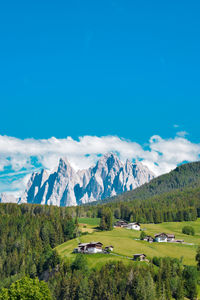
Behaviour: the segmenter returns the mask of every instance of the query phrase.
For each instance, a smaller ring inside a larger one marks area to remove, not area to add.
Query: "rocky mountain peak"
[[[37,203],[61,206],[72,206],[99,200],[116,195],[135,188],[149,181],[155,176],[149,169],[140,162],[136,161],[134,164],[128,159],[124,164],[115,153],[107,153],[99,158],[95,166],[84,170],[75,171],[70,164],[67,158],[60,158],[57,170],[49,175],[45,170],[33,173],[30,179],[24,194],[20,199],[20,203],[28,202],[29,203]]]

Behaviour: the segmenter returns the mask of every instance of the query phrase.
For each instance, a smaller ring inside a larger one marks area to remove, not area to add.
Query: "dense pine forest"
[[[116,219],[123,219],[129,221],[136,221],[142,223],[156,223],[178,221],[193,221],[200,217],[200,187],[196,188],[185,188],[181,190],[177,190],[159,195],[154,196],[150,198],[144,199],[136,199],[128,201],[122,201],[112,202],[94,206],[95,205],[87,205],[81,206],[74,208],[69,208],[71,214],[75,216],[77,213],[79,217],[102,217],[102,213],[106,208],[110,208],[113,214]]]
[[[1,204],[0,207],[0,288],[9,284],[27,274],[31,276],[39,276],[47,269],[55,267],[58,259],[54,250],[52,249],[56,246],[74,237],[75,235],[75,225],[72,219],[68,214],[67,209],[49,206],[33,205],[22,204],[24,205],[10,204]]]

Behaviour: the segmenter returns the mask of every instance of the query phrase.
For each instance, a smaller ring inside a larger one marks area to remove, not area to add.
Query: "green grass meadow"
[[[200,244],[200,219],[193,222],[172,222],[157,224],[142,224],[141,228],[144,229],[147,234],[154,236],[155,233],[163,232],[168,233],[174,233],[177,239],[184,239],[185,242],[192,243],[195,245],[190,245],[170,243],[150,243],[138,240],[141,232],[139,232],[122,228],[115,228],[111,231],[104,231],[102,232],[95,229],[99,223],[99,219],[85,218],[79,218],[80,228],[84,225],[84,230],[91,229],[90,233],[64,243],[58,246],[57,249],[60,255],[72,261],[76,258],[76,254],[72,254],[73,249],[77,246],[79,242],[85,242],[98,241],[102,242],[104,246],[110,245],[114,246],[114,253],[128,257],[132,257],[134,253],[145,253],[149,258],[153,258],[153,256],[163,257],[167,256],[175,258],[183,259],[183,263],[187,265],[196,265],[195,259],[196,251],[198,244]],[[131,261],[128,259],[107,254],[94,254],[87,256],[89,265],[91,267],[99,267],[103,264],[111,260],[121,260],[128,263]],[[195,231],[195,236],[189,236],[182,233],[182,227],[186,225],[190,225],[194,227]]]

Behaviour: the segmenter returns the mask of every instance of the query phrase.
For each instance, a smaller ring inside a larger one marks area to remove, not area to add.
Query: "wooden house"
[[[137,260],[142,261],[148,261],[148,259],[147,259],[145,254],[134,254],[133,257],[134,262],[135,261],[139,261]]]

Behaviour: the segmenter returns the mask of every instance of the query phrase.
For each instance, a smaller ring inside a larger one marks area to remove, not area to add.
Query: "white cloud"
[[[176,133],[177,136],[184,137],[189,134],[185,131],[180,131]]]
[[[175,138],[171,139],[162,139],[162,137],[155,135],[150,138],[147,150],[137,143],[114,136],[105,136],[101,137],[93,136],[82,136],[77,141],[68,136],[66,139],[58,139],[54,138],[38,140],[34,139],[19,139],[14,137],[4,136],[0,136],[0,191],[5,190],[5,180],[2,182],[2,178],[9,174],[7,170],[9,168],[11,173],[18,174],[24,171],[24,176],[7,183],[8,190],[13,191],[23,190],[26,184],[28,178],[33,170],[43,167],[51,171],[56,168],[60,157],[67,157],[71,164],[76,169],[83,169],[95,164],[98,159],[98,154],[104,154],[108,152],[117,152],[120,158],[124,161],[127,159],[142,159],[144,164],[148,166],[156,175],[159,175],[168,172],[173,169],[179,164],[184,161],[194,161],[199,160],[200,154],[200,144],[191,143],[185,136],[186,132],[179,132]],[[4,187],[2,188],[2,183]]]

